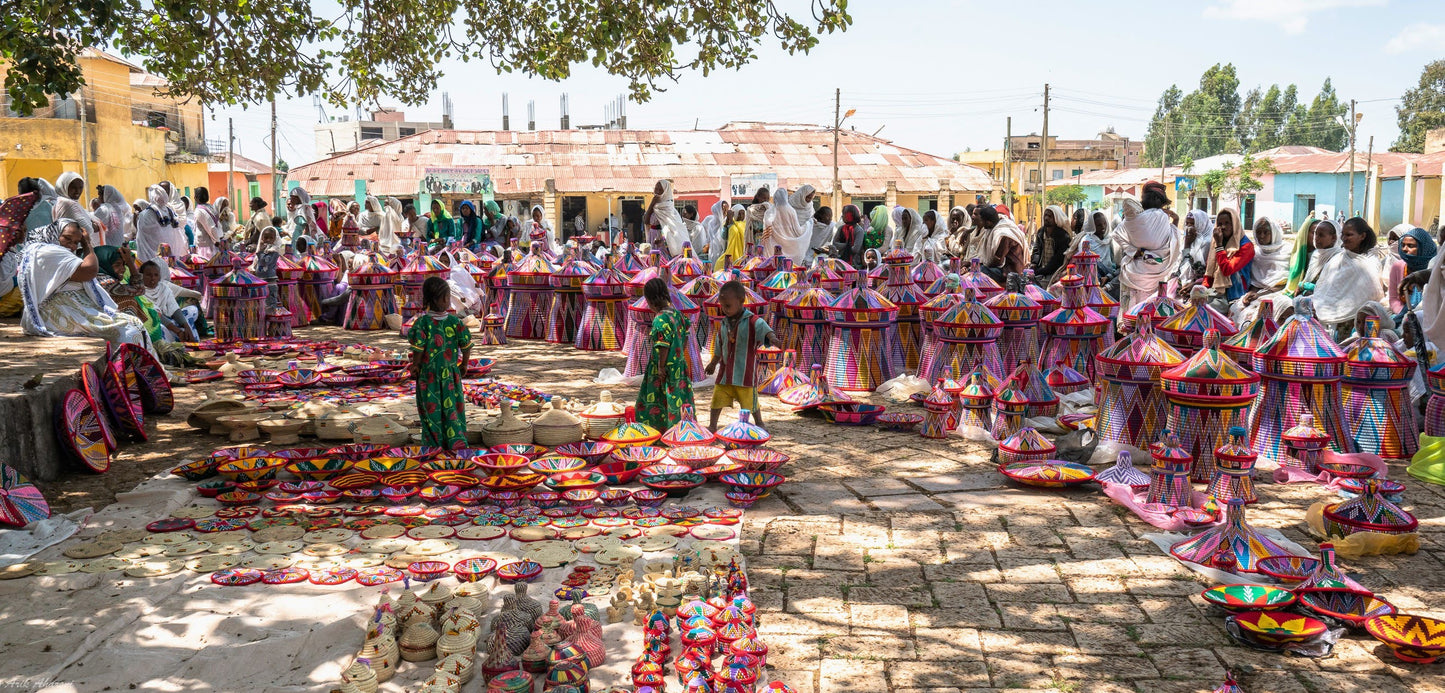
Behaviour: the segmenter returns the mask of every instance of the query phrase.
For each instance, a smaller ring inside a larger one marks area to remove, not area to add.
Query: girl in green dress
[[[680,422],[684,408],[693,406],[693,398],[685,355],[686,341],[690,323],[688,318],[672,306],[667,281],[661,278],[653,278],[644,285],[644,296],[651,309],[656,313],[651,326],[652,351],[644,374],[635,408],[635,419],[661,432]]]
[[[416,382],[416,401],[422,425],[422,445],[451,449],[465,446],[466,423],[464,409],[465,402],[461,379],[470,358],[471,336],[468,327],[455,315],[448,313],[450,301],[450,288],[446,281],[438,277],[430,277],[423,283],[422,292],[426,312],[416,318],[408,334],[411,350],[411,366]]]

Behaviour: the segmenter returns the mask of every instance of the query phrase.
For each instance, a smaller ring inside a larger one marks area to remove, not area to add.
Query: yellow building
[[[185,102],[155,94],[166,82],[117,57],[95,49],[85,49],[80,59],[85,84],[76,94],[51,97],[49,105],[23,118],[5,103],[0,120],[0,197],[14,194],[18,181],[24,177],[39,177],[53,182],[63,171],[82,173],[93,197],[96,185],[114,185],[128,201],[145,197],[145,188],[161,180],[171,180],[183,193],[208,181],[202,107],[194,101]],[[9,65],[0,64],[0,77]]]
[[[1048,137],[1046,171],[1040,171],[1040,161],[1044,153],[1042,136],[1034,134],[1010,137],[1008,149],[963,152],[956,155],[959,161],[983,169],[1012,192],[1014,217],[1022,221],[1033,221],[1042,208],[1037,203],[1041,177],[1047,181],[1046,187],[1052,187],[1094,171],[1115,170],[1139,166],[1144,142],[1131,140],[1108,130],[1091,140],[1064,140],[1054,136]]]

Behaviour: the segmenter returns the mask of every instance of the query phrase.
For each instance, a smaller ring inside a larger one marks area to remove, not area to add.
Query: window
[[[398,132],[400,137],[405,137],[410,136],[416,134],[416,129],[411,127],[399,127]]]
[[[1028,169],[1028,182],[1036,184],[1039,182],[1040,178],[1039,171],[1036,169]]]
[[[383,129],[380,127],[372,127],[362,126],[360,129],[360,140],[371,140],[382,139],[384,138]]]
[[[1253,229],[1255,221],[1256,207],[1255,195],[1247,195],[1242,204],[1241,215],[1243,218],[1243,226],[1247,229]]]
[[[1040,142],[1029,142],[1026,144],[1026,148],[1032,150],[1036,150],[1040,148]]]
[[[1062,180],[1064,176],[1064,172],[1060,168],[1055,170],[1051,171],[1051,180]]]

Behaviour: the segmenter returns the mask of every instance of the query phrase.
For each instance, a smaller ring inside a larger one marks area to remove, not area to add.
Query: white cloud
[[[1217,19],[1256,21],[1278,25],[1286,34],[1299,34],[1305,30],[1311,13],[1340,8],[1383,6],[1387,0],[1217,0],[1216,4],[1205,7],[1204,16]]]
[[[1445,40],[1445,25],[1439,24],[1414,24],[1403,29],[1385,45],[1386,53],[1399,54],[1423,48],[1438,48]]]

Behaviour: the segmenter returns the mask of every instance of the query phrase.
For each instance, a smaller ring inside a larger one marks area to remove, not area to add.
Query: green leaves
[[[0,16],[0,55],[12,63],[4,86],[18,110],[45,105],[47,94],[73,93],[81,84],[78,56],[81,46],[112,46],[170,82],[169,94],[215,104],[262,103],[280,94],[322,93],[333,104],[348,105],[388,98],[412,105],[425,101],[441,76],[437,63],[449,57],[486,58],[498,72],[516,72],[557,80],[567,78],[574,64],[591,64],[628,79],[633,100],[643,101],[683,71],[739,67],[756,58],[756,49],[769,36],[790,53],[809,51],[822,34],[845,30],[852,23],[845,0],[811,0],[808,25],[779,10],[771,0],[340,0],[335,18],[319,17],[307,0],[214,0],[202,4],[167,0],[69,0],[60,3],[26,2]]]
[[[1417,86],[1406,91],[1402,97],[1400,105],[1396,107],[1397,119],[1401,134],[1391,147],[1391,151],[1423,153],[1425,134],[1428,130],[1445,127],[1445,60],[1437,60],[1426,65],[1423,69]]]

